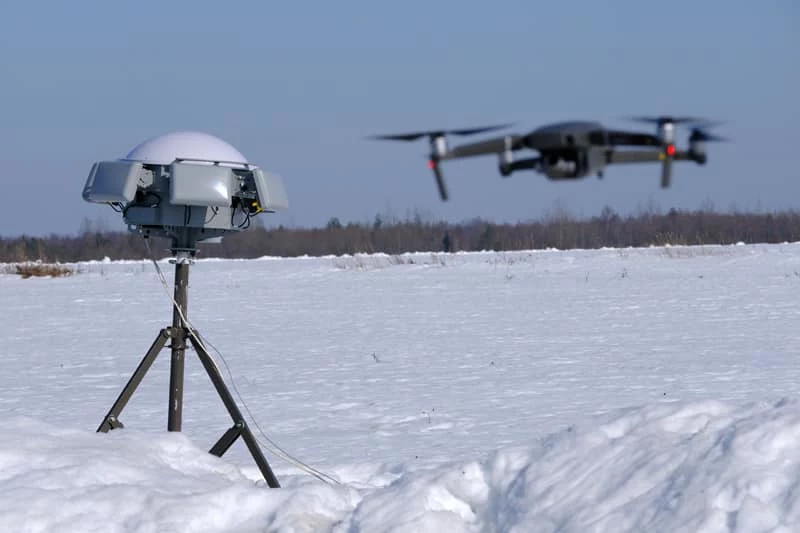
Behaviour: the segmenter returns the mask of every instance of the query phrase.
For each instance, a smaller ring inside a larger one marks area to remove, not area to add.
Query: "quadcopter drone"
[[[441,199],[446,202],[448,194],[440,164],[442,161],[490,154],[498,155],[500,176],[507,177],[517,170],[533,170],[552,180],[575,180],[594,174],[602,178],[605,167],[611,164],[658,162],[662,163],[661,188],[670,187],[673,161],[693,161],[701,166],[707,162],[705,143],[728,140],[708,132],[707,128],[718,124],[700,118],[663,116],[657,117],[631,117],[635,121],[655,124],[658,128],[655,134],[605,128],[599,122],[579,121],[554,123],[542,126],[526,134],[512,134],[449,148],[446,135],[468,136],[508,128],[511,124],[465,129],[423,131],[410,133],[373,136],[369,139],[414,141],[427,136],[430,144],[429,166],[435,177]],[[686,151],[675,146],[675,127],[679,124],[690,124],[691,128]],[[540,153],[535,157],[514,160],[514,152],[524,149],[534,150]],[[618,150],[621,146],[636,147],[629,150]]]

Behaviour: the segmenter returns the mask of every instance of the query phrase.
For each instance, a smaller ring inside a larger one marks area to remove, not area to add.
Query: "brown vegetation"
[[[379,215],[372,224],[356,223],[343,224],[336,218],[331,219],[325,228],[253,228],[224,238],[220,244],[203,244],[199,254],[204,257],[247,258],[266,256],[336,255],[379,252],[394,254],[416,251],[450,251],[599,248],[604,247],[637,247],[668,244],[681,245],[796,242],[800,240],[800,211],[759,214],[737,213],[717,213],[712,210],[682,211],[673,209],[665,214],[651,212],[622,217],[607,207],[597,216],[581,220],[562,212],[538,221],[513,224],[499,224],[476,219],[457,224],[424,221],[419,217],[403,221],[385,221]],[[139,259],[148,257],[144,242],[137,234],[125,232],[93,231],[88,224],[79,236],[20,237],[0,238],[0,262],[42,261],[47,262],[71,262],[102,259]],[[154,238],[151,246],[157,255],[168,255],[169,242]]]
[[[73,269],[63,265],[37,262],[28,262],[8,265],[6,271],[20,276],[24,279],[35,277],[62,277],[69,276],[75,273]]]

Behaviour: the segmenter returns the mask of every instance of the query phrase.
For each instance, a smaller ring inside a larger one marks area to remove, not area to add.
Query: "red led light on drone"
[[[674,145],[672,144],[668,144],[666,147],[666,154],[669,156],[674,156],[676,150]]]

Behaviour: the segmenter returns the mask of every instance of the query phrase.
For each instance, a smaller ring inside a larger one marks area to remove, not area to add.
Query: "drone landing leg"
[[[280,486],[266,459],[260,449],[258,443],[223,380],[216,365],[204,346],[198,340],[198,336],[195,334],[190,337],[190,341],[214,386],[230,415],[234,423],[209,451],[213,454],[220,457],[225,453],[238,437],[242,437],[253,458],[267,483],[270,488],[276,488]]]
[[[99,432],[107,432],[112,429],[122,428],[123,424],[119,420],[120,415],[157,356],[164,346],[171,335],[170,331],[166,328],[161,330],[159,334],[140,363],[124,388],[96,431]]]

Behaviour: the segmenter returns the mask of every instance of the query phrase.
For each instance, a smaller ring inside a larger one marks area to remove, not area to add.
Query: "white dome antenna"
[[[88,202],[108,204],[120,212],[131,230],[141,232],[144,236],[155,235],[164,236],[173,240],[173,252],[177,255],[195,256],[197,242],[248,228],[252,216],[288,208],[288,200],[282,178],[251,163],[235,147],[214,136],[196,131],[177,131],[145,140],[122,158],[98,162],[93,165],[83,191],[83,198]]]

